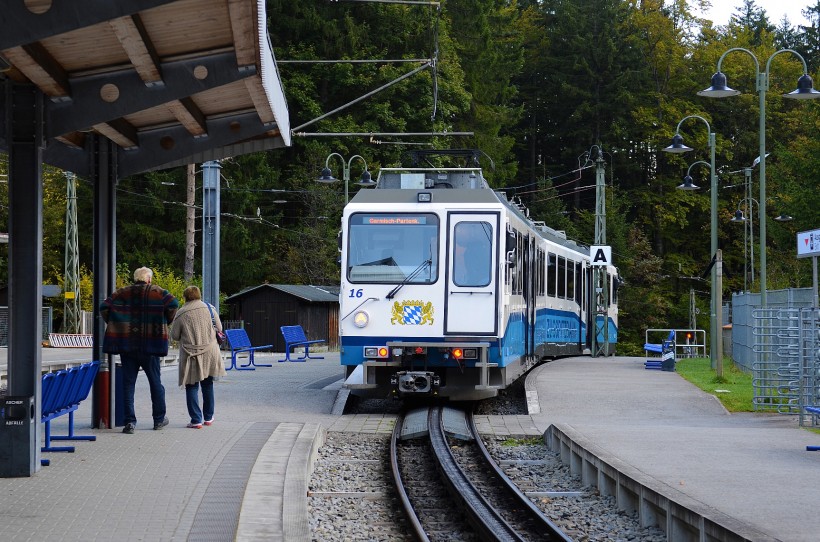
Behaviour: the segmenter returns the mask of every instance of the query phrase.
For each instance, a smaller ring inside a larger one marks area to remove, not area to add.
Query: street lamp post
[[[323,183],[333,183],[339,180],[333,176],[329,164],[331,157],[337,157],[341,160],[343,168],[343,179],[345,186],[345,206],[349,200],[349,195],[348,191],[350,176],[350,170],[353,160],[359,158],[364,164],[364,170],[361,178],[356,184],[363,186],[373,186],[377,183],[372,180],[372,176],[368,170],[368,166],[366,161],[361,155],[354,155],[347,162],[340,154],[333,152],[326,159],[326,164],[319,177],[316,181]]]
[[[813,88],[813,82],[807,71],[807,64],[805,60],[797,51],[790,49],[782,49],[775,52],[767,59],[765,71],[761,72],[760,63],[754,53],[744,48],[737,47],[727,50],[719,59],[717,65],[717,71],[712,77],[710,87],[697,93],[701,96],[722,98],[737,95],[741,92],[728,87],[725,74],[721,72],[721,66],[724,59],[731,51],[742,51],[751,56],[755,63],[757,84],[756,89],[759,94],[759,155],[760,159],[759,180],[760,187],[759,208],[760,234],[760,274],[761,304],[762,308],[767,308],[766,227],[766,188],[765,165],[766,160],[765,127],[765,96],[769,86],[769,75],[772,59],[779,54],[788,52],[795,55],[801,60],[804,74],[798,80],[797,89],[783,96],[795,99],[813,99],[820,98],[820,93]]]
[[[747,278],[750,277],[752,283],[754,283],[754,243],[753,216],[753,208],[752,203],[757,204],[759,209],[760,204],[756,199],[746,196],[738,202],[738,207],[733,217],[730,221],[734,223],[744,223],[744,291],[748,292],[747,283]],[[743,211],[739,207],[745,203],[749,218],[747,219],[744,215]],[[751,260],[747,259],[749,251],[751,256]],[[750,273],[746,270],[750,267]]]
[[[678,123],[671,145],[663,149],[665,152],[676,153],[682,153],[694,150],[683,144],[683,139],[679,132],[684,121],[691,119],[697,119],[703,122],[706,126],[708,134],[708,144],[710,151],[710,159],[708,163],[701,161],[695,162],[705,164],[710,167],[710,184],[711,188],[710,253],[711,258],[716,258],[718,247],[717,215],[718,199],[717,177],[715,166],[716,137],[707,120],[699,115],[688,115]],[[722,306],[718,300],[717,281],[717,265],[712,265],[711,273],[710,302],[710,354],[711,366],[720,369],[722,365],[722,342],[719,337],[722,327],[720,323]],[[687,182],[684,178],[684,185],[678,188],[687,189],[693,189],[698,188],[691,184],[691,178],[688,171],[687,176],[689,183],[693,187],[686,187]]]
[[[734,223],[744,223],[744,261],[746,261],[747,253],[747,242],[751,252],[751,261],[750,270],[751,282],[754,283],[754,240],[753,217],[753,208],[752,203],[757,204],[759,209],[760,205],[759,201],[751,197],[751,192],[747,192],[748,195],[738,202],[738,207],[733,217],[730,221]],[[780,222],[785,222],[793,220],[793,217],[781,211],[773,220]],[[747,220],[740,208],[744,203],[749,216]],[[746,285],[746,265],[744,265],[744,290],[748,291]],[[744,170],[750,177],[750,168]]]

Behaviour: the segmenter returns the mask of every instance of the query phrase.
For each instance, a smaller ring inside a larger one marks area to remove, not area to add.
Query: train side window
[[[517,261],[517,265],[521,271],[519,272],[518,277],[518,294],[523,296],[524,290],[524,282],[525,272],[524,267],[523,260],[525,256],[526,246],[526,236],[518,234],[518,248],[517,252],[518,256]]]
[[[539,249],[538,251],[537,264],[537,278],[538,282],[537,289],[537,295],[541,296],[545,296],[545,254],[543,250]]]
[[[574,300],[575,292],[575,263],[571,260],[567,260],[567,275],[566,296],[568,300]]]
[[[618,280],[616,275],[610,275],[610,282],[611,286],[612,294],[611,293],[612,304],[618,304],[618,290],[616,281]]]
[[[576,270],[575,274],[576,276],[575,291],[575,299],[578,301],[579,305],[581,304],[583,287],[582,284],[582,265],[580,262],[576,262],[575,266]]]
[[[547,270],[547,295],[552,297],[556,297],[556,290],[557,260],[557,256],[552,253],[548,253]]]
[[[562,299],[566,297],[566,258],[562,256],[558,256],[557,279],[557,297]]]

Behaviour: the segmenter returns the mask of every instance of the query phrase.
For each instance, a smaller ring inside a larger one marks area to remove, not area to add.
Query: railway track
[[[401,503],[416,538],[423,541],[450,540],[550,541],[567,541],[571,540],[530,501],[500,469],[485,448],[469,413],[448,407],[432,407],[412,411],[398,420],[390,442],[391,471]]]

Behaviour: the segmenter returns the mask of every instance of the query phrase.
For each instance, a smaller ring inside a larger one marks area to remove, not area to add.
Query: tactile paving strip
[[[253,424],[235,444],[225,457],[211,480],[199,506],[188,537],[189,541],[203,542],[233,540],[236,534],[240,511],[247,481],[260,451],[278,425],[278,423],[258,422]]]

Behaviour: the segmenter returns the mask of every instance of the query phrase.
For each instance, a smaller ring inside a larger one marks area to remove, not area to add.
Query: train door
[[[535,238],[531,236],[527,236],[525,240],[527,244],[524,254],[524,260],[523,264],[524,270],[524,288],[525,312],[526,317],[525,328],[526,337],[525,340],[526,354],[529,358],[535,355],[536,304],[536,280],[537,274],[535,270],[536,259],[535,254]]]
[[[585,321],[587,325],[587,332],[585,338],[586,348],[592,348],[592,335],[595,331],[595,301],[596,303],[593,275],[593,269],[591,266],[585,268],[584,272],[586,288],[585,289],[586,316]]]
[[[498,313],[498,276],[499,262],[498,249],[499,213],[479,213],[453,212],[448,214],[448,259],[446,289],[445,323],[444,334],[496,335],[497,331]]]
[[[582,262],[576,262],[575,267],[575,297],[578,304],[579,316],[579,330],[578,343],[579,351],[583,351],[585,344],[585,336],[584,331],[586,320],[587,305],[586,286],[586,275],[584,271],[584,267]]]

